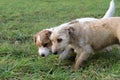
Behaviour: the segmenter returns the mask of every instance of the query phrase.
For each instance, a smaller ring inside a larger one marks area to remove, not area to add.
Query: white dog
[[[49,38],[54,29],[55,28],[49,28],[51,29],[46,29],[41,31],[36,34],[35,33],[34,40],[35,44],[38,46],[39,50],[38,51],[41,56],[44,57],[49,56],[47,55],[51,54],[51,45],[52,47],[51,40]],[[113,0],[110,2],[110,6],[103,18],[110,17],[112,17],[114,13],[115,9],[114,1]],[[67,50],[57,52],[60,53],[61,53],[59,58],[62,60],[66,58],[69,52],[70,54],[71,50],[71,47],[69,46],[65,49]],[[77,19],[84,22],[87,21],[93,21],[98,19],[95,18],[83,18],[81,19]],[[61,25],[59,26],[63,26],[68,24],[70,23],[66,23]]]
[[[98,51],[111,45],[116,44],[120,44],[120,17],[113,17],[109,18],[106,18],[93,21],[86,21],[84,22],[79,20],[75,20],[71,22],[70,22],[66,25],[64,25],[64,28],[57,27],[52,33],[50,37],[50,38],[52,42],[52,52],[55,53],[59,51],[64,51],[68,45],[71,45],[74,50],[76,50],[77,55],[76,57],[75,70],[76,70],[80,67],[78,66],[82,66],[83,61],[88,59],[87,58],[91,55],[90,54],[96,51]]]

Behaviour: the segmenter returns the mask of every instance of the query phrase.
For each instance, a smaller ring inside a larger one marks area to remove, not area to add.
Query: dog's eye
[[[58,39],[57,40],[58,43],[62,42],[62,39],[60,38]]]
[[[43,44],[43,47],[47,47],[48,43],[44,43],[46,44]]]

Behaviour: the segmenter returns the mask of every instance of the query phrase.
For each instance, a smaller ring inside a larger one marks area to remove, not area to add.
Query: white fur
[[[41,46],[43,47],[40,47],[38,51],[39,55],[43,55],[48,56],[50,54],[50,50],[48,48]]]
[[[103,18],[107,18],[113,16],[113,15],[115,11],[115,7],[114,0],[111,0],[109,9],[107,11]]]
[[[87,17],[88,18],[85,18],[75,19],[80,22],[92,21],[99,20],[97,18],[93,18]]]
[[[50,31],[52,32],[54,29],[55,28],[50,28],[48,29],[44,29]]]
[[[40,41],[40,36],[38,36],[37,38],[37,42],[38,40],[40,43],[41,39]]]

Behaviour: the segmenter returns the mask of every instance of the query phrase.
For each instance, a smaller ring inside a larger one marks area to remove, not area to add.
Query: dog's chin
[[[62,49],[58,51],[58,54],[60,54],[64,52],[65,50],[66,49]]]

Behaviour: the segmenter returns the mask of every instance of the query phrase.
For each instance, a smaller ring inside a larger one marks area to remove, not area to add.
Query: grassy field
[[[74,60],[65,60],[59,64],[58,63],[58,56],[52,55],[51,55],[46,58],[41,58],[38,54],[37,47],[34,45],[33,40],[33,35],[37,32],[45,28],[52,27],[56,26],[64,22],[66,22],[77,18],[84,17],[92,17],[101,18],[104,14],[108,8],[110,0],[0,0],[0,80],[120,80],[120,54],[118,50],[119,49],[114,48],[111,52],[107,52],[103,51],[100,52],[88,59],[87,64],[86,62],[85,68],[82,68],[78,71],[74,73],[71,70],[74,64]],[[114,16],[120,16],[120,2],[119,0],[115,0],[116,6],[116,11]]]

